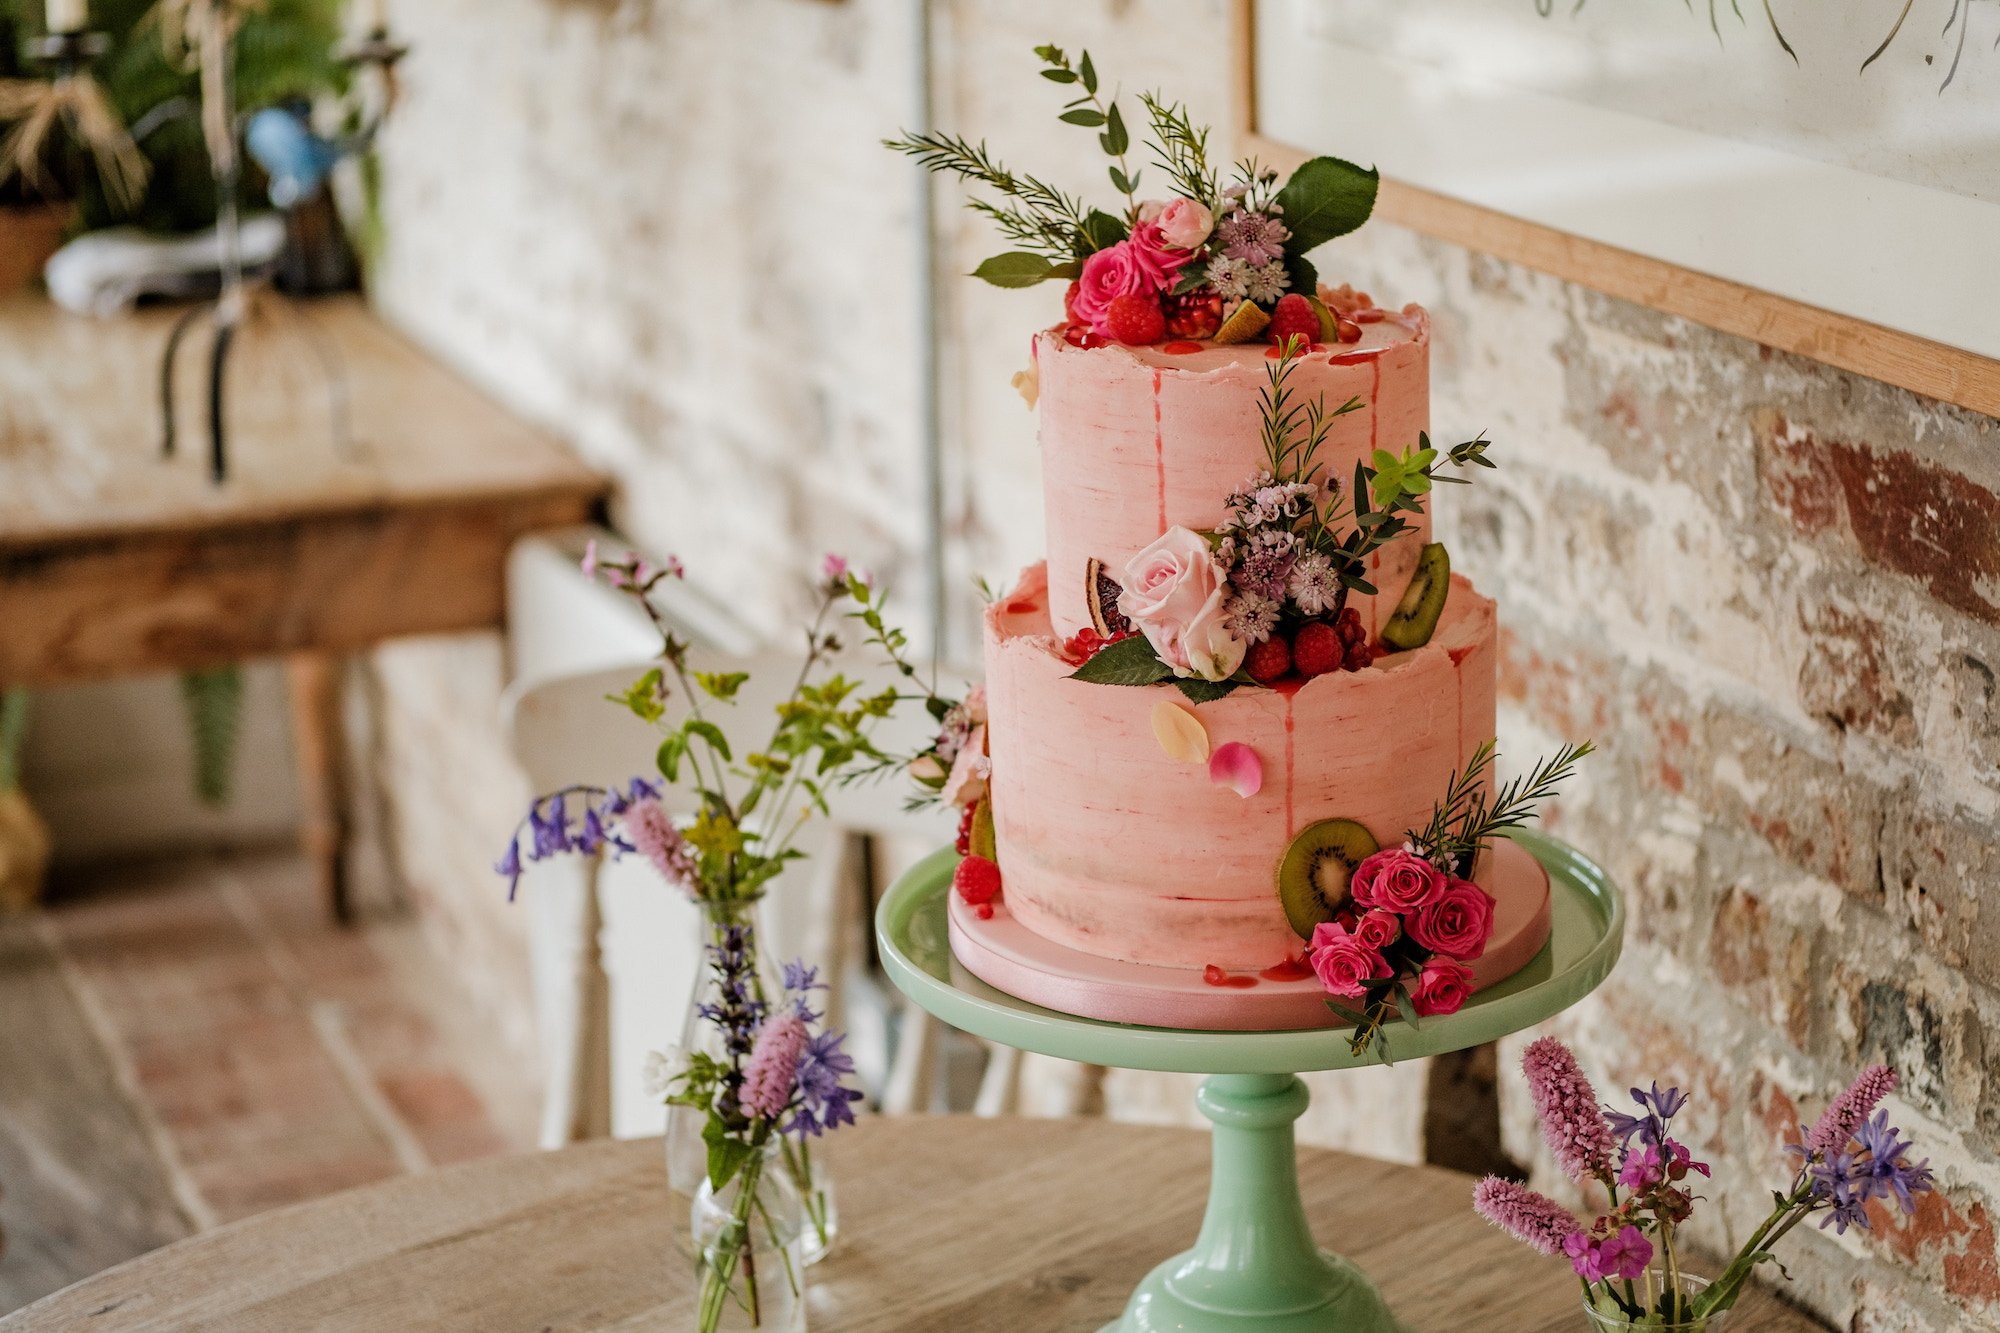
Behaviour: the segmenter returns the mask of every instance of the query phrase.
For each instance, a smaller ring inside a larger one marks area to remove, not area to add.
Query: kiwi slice
[[[1431,542],[1423,547],[1414,574],[1394,613],[1381,630],[1381,640],[1395,649],[1408,650],[1424,646],[1432,637],[1446,603],[1450,585],[1450,561],[1445,545]]]
[[[1107,573],[1101,559],[1089,558],[1086,565],[1085,592],[1088,610],[1093,627],[1101,635],[1108,637],[1131,631],[1129,619],[1117,608],[1123,590],[1121,585]]]
[[[970,855],[983,857],[997,864],[998,860],[990,789],[989,794],[978,802],[974,808],[973,820],[968,835],[968,849]]]
[[[1277,881],[1279,896],[1292,929],[1303,939],[1310,940],[1315,926],[1333,920],[1337,912],[1350,905],[1349,884],[1354,868],[1380,848],[1369,829],[1355,821],[1335,818],[1318,821],[1301,830],[1290,843],[1278,868]]]
[[[1218,344],[1231,344],[1247,342],[1261,335],[1270,322],[1270,316],[1253,302],[1246,300],[1240,303],[1220,325],[1212,341]]]
[[[1307,302],[1314,311],[1320,322],[1320,343],[1332,343],[1338,341],[1338,333],[1337,318],[1329,308],[1316,296],[1307,296]]]

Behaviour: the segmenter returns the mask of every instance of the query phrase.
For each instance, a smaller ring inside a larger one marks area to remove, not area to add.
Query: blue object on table
[[[303,103],[290,103],[261,110],[251,116],[244,131],[247,151],[268,176],[270,201],[279,208],[289,208],[315,195],[340,159],[352,148],[318,134],[310,125],[309,110]]]

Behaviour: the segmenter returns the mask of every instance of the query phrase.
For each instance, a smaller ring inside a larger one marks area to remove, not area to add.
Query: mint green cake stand
[[[952,958],[947,939],[946,898],[957,857],[948,848],[925,859],[892,886],[876,913],[877,937],[885,968],[898,988],[941,1021],[982,1038],[1060,1058],[1121,1068],[1207,1074],[1196,1101],[1213,1128],[1211,1190],[1194,1248],[1161,1263],[1137,1286],[1122,1316],[1101,1333],[1405,1333],[1370,1280],[1350,1262],[1320,1249],[1312,1237],[1297,1182],[1293,1126],[1310,1101],[1297,1073],[1378,1064],[1375,1055],[1352,1056],[1343,1030],[1254,1033],[1185,1031],[1106,1023],[1057,1013],[1011,997],[972,976]],[[1398,1021],[1387,1030],[1392,1055],[1401,1061],[1486,1043],[1535,1024],[1578,1002],[1607,978],[1621,951],[1625,917],[1621,895],[1599,867],[1563,842],[1525,831],[1515,837],[1550,871],[1552,936],[1533,962],[1512,977],[1479,993],[1456,1015],[1426,1019],[1416,1030]]]

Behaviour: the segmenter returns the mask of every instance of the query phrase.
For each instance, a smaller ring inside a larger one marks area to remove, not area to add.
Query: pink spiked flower
[[[1806,1148],[1829,1156],[1844,1151],[1877,1105],[1897,1084],[1897,1076],[1886,1066],[1878,1064],[1864,1069],[1851,1085],[1829,1104],[1806,1138]]]
[[[1560,1040],[1545,1036],[1532,1043],[1523,1054],[1522,1065],[1544,1137],[1559,1167],[1573,1180],[1610,1179],[1613,1139],[1596,1091],[1571,1052]]]
[[[641,799],[632,803],[622,815],[624,830],[634,849],[652,863],[669,882],[694,897],[701,896],[699,868],[693,851],[660,802],[654,799]]]
[[[1563,1253],[1567,1238],[1583,1229],[1575,1216],[1557,1202],[1518,1183],[1489,1175],[1474,1188],[1474,1208],[1490,1222],[1542,1253],[1552,1255]]]
[[[759,1030],[745,1072],[739,1098],[741,1109],[753,1118],[776,1120],[792,1101],[800,1062],[810,1036],[805,1020],[794,1011],[786,1010],[767,1020]]]

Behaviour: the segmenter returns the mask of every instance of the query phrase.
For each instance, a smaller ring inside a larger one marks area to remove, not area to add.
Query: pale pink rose
[[[1472,992],[1470,970],[1457,961],[1441,957],[1431,960],[1425,965],[1411,994],[1413,1008],[1420,1016],[1453,1014],[1462,1008]]]
[[[1475,883],[1453,878],[1435,899],[1409,918],[1408,929],[1412,939],[1427,949],[1450,958],[1469,962],[1481,956],[1493,927],[1494,899]]]
[[[1137,222],[1141,224],[1154,222],[1158,221],[1169,206],[1167,201],[1154,199],[1142,201],[1139,205],[1137,212]]]
[[[1363,943],[1378,949],[1386,948],[1403,934],[1400,918],[1394,913],[1380,908],[1370,910],[1361,917],[1353,928],[1353,935]]]
[[[977,725],[956,757],[940,794],[946,804],[963,807],[985,796],[992,763],[986,753],[985,728]]]
[[[1140,223],[1134,230],[1128,244],[1136,262],[1145,274],[1153,291],[1162,292],[1169,290],[1176,282],[1180,269],[1193,257],[1188,250],[1174,245],[1165,239],[1159,223]]]
[[[1169,204],[1154,218],[1145,218],[1142,211],[1142,222],[1156,222],[1165,243],[1187,251],[1194,251],[1207,239],[1213,230],[1214,219],[1210,210],[1196,200],[1177,198]]]
[[[1353,874],[1350,889],[1355,902],[1363,907],[1378,907],[1402,914],[1410,913],[1434,901],[1445,889],[1446,877],[1427,861],[1407,849],[1398,847],[1379,851],[1361,862]]]
[[[1377,949],[1363,943],[1336,923],[1320,923],[1315,929],[1308,947],[1308,962],[1328,994],[1351,998],[1363,995],[1371,982],[1386,980],[1390,974],[1388,966]]]
[[[969,721],[976,726],[982,726],[988,721],[986,688],[983,682],[972,686],[959,706]]]
[[[1228,590],[1226,577],[1202,535],[1177,525],[1130,559],[1124,567],[1119,610],[1143,633],[1161,660],[1180,677],[1199,674],[1208,679],[1219,679],[1234,672],[1241,662],[1245,647],[1226,632],[1222,609]],[[1208,674],[1225,667],[1220,675]]]
[[[1128,294],[1151,295],[1161,286],[1151,266],[1141,262],[1130,241],[1122,241],[1096,251],[1085,259],[1074,293],[1067,304],[1071,316],[1089,326],[1097,335],[1112,337],[1107,321],[1108,307],[1115,297]]]

